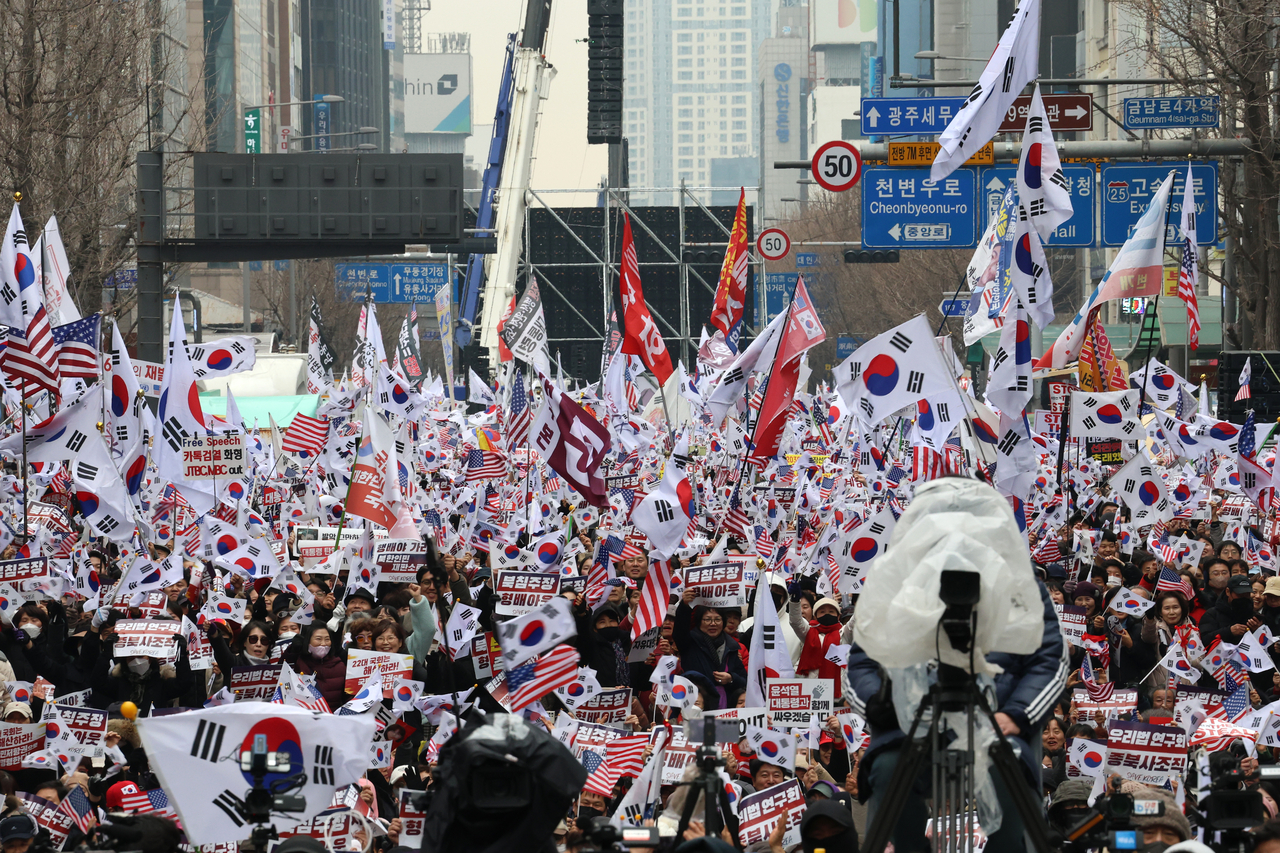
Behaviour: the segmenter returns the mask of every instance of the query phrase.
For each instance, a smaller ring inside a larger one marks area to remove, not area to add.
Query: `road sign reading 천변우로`
[[[868,248],[951,248],[973,247],[977,242],[977,213],[976,170],[962,167],[940,182],[931,181],[929,168],[909,169],[890,167],[873,167],[866,170],[862,199],[862,245]]]
[[[367,289],[375,303],[387,303],[432,302],[438,289],[447,282],[447,265],[442,263],[401,264],[371,263],[335,264],[336,282],[339,290],[347,299],[361,299]]]
[[[1187,172],[1187,161],[1173,161],[1157,164],[1126,164],[1104,165],[1101,169],[1101,190],[1102,244],[1106,246],[1122,246],[1149,205],[1158,187],[1171,170],[1175,171],[1174,183],[1170,194],[1166,223],[1166,246],[1173,246],[1180,238],[1179,231],[1184,182]],[[1211,245],[1217,242],[1218,164],[1214,161],[1195,161],[1191,164],[1194,181],[1193,188],[1196,207],[1196,231],[1198,245]]]

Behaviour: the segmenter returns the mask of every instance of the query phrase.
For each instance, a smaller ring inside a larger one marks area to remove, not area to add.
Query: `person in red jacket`
[[[803,677],[814,677],[834,680],[837,699],[840,695],[840,666],[826,658],[828,648],[839,643],[842,626],[839,618],[840,610],[838,602],[830,598],[822,598],[816,602],[813,609],[814,619],[805,624],[802,620],[792,619],[792,624],[802,639],[803,646],[797,667],[797,674]]]

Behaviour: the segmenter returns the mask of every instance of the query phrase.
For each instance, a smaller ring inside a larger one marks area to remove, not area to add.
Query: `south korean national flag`
[[[1173,513],[1162,478],[1144,452],[1140,452],[1120,469],[1110,480],[1111,489],[1119,494],[1131,511],[1133,523],[1140,527],[1171,518]]]
[[[1124,391],[1106,392],[1071,391],[1071,433],[1072,437],[1135,439],[1141,436],[1141,425],[1138,419],[1139,398],[1140,392],[1136,388]]]
[[[1017,178],[1018,197],[1031,225],[1042,241],[1049,241],[1057,227],[1070,218],[1073,213],[1068,181],[1063,174],[1040,89],[1037,81],[1028,111]]]

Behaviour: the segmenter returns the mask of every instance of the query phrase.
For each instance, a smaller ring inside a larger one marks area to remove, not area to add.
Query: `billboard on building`
[[[469,53],[408,54],[403,55],[405,129],[406,133],[449,133],[470,134],[472,130],[471,109],[471,58]]]
[[[840,44],[852,44],[877,41],[877,0],[810,0],[811,21],[810,32],[813,45]]]

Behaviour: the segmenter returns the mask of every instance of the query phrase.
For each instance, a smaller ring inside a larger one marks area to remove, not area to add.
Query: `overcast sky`
[[[546,55],[557,72],[542,110],[532,175],[532,188],[594,188],[607,171],[607,146],[586,144],[586,85],[587,45],[578,41],[587,35],[586,0],[553,0]],[[433,0],[424,28],[430,32],[470,32],[473,75],[472,114],[477,134],[468,141],[467,152],[476,156],[476,166],[482,169],[489,142],[508,32],[518,32],[522,24],[523,0]],[[560,196],[546,201],[556,206],[569,206],[570,197]],[[572,203],[594,205],[594,195],[577,197]]]

